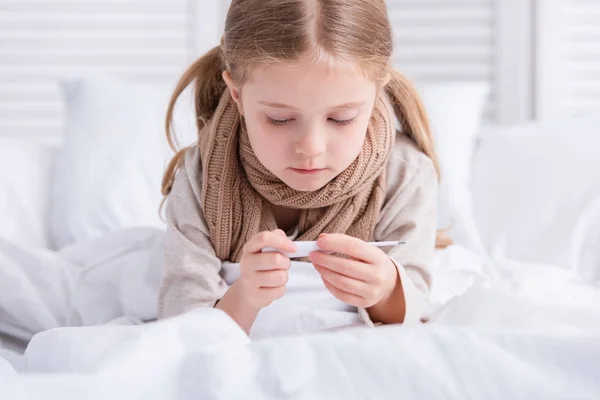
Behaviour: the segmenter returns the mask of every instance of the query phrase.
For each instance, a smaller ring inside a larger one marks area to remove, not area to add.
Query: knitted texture
[[[226,90],[213,117],[198,136],[203,175],[201,204],[210,234],[210,238],[217,257],[223,261],[239,262],[246,242],[257,233],[278,228],[271,210],[271,204],[300,209],[299,230],[298,240],[316,240],[320,233],[343,233],[367,241],[372,240],[385,195],[385,167],[395,139],[394,114],[385,98],[378,98],[367,129],[365,140],[360,153],[350,166],[320,189],[312,192],[300,192],[289,187],[261,164],[252,149],[247,132],[241,118],[236,104]]]

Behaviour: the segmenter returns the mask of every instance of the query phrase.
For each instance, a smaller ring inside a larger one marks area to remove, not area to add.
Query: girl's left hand
[[[370,245],[359,239],[342,234],[322,234],[316,242],[323,251],[312,252],[309,257],[314,266],[320,274],[325,285],[336,298],[345,303],[356,307],[369,308],[386,299],[392,294],[396,286],[400,284],[399,277],[396,267],[389,257],[379,248]],[[331,252],[347,255],[352,259],[347,259],[324,253]]]

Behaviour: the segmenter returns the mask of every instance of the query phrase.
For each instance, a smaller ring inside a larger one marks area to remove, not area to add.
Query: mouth
[[[289,168],[294,172],[303,175],[313,175],[317,174],[326,170],[325,168]]]

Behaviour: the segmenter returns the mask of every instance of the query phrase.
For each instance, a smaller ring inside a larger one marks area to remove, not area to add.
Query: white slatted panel
[[[190,39],[191,26],[195,21],[190,9],[190,2],[185,0],[132,0],[124,1],[108,0],[32,1],[28,0],[0,1],[0,135],[58,137],[62,136],[63,122],[63,102],[58,87],[58,79],[101,71],[137,80],[148,81],[171,81],[179,74],[192,57],[194,45]]]
[[[563,3],[564,23],[564,51],[565,79],[564,86],[565,94],[562,105],[566,113],[570,115],[595,111],[600,113],[600,1],[570,0]]]
[[[495,6],[495,0],[388,0],[389,14],[394,28],[395,40],[395,52],[394,63],[397,68],[409,77],[418,82],[463,81],[485,80],[490,82],[492,88],[495,74],[494,58]],[[494,109],[493,92],[488,113],[488,118],[493,119]]]
[[[587,113],[600,112],[600,0],[536,0],[536,96],[535,101],[536,115],[537,119],[549,119]]]

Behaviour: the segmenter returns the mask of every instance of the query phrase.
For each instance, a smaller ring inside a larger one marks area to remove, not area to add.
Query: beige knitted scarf
[[[365,240],[372,240],[375,228],[385,196],[385,168],[395,137],[393,111],[384,98],[379,98],[375,105],[361,152],[349,167],[322,188],[313,192],[300,192],[289,187],[264,167],[255,156],[236,104],[226,90],[213,117],[200,134],[199,144],[203,174],[201,203],[210,234],[210,238],[218,258],[224,261],[239,262],[244,244],[258,232],[277,228],[270,204],[301,209],[298,228],[299,232],[298,240],[315,240],[320,233],[342,233]]]

